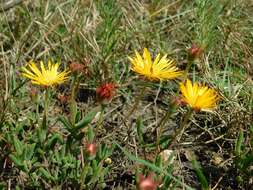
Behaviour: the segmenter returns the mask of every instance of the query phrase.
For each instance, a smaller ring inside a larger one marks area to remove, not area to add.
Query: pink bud
[[[95,143],[90,143],[86,145],[86,151],[89,156],[95,156],[96,154],[96,148],[97,150],[96,145]]]
[[[153,174],[149,174],[148,177],[144,177],[143,175],[140,175],[140,180],[138,185],[138,189],[141,190],[156,190],[158,186],[158,183],[153,180],[153,178],[154,174],[152,173]]]
[[[203,51],[203,49],[197,45],[196,44],[192,44],[191,48],[189,50],[189,54],[190,58],[194,59],[198,58]]]

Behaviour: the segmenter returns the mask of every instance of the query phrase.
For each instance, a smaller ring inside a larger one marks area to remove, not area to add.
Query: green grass
[[[156,174],[155,180],[160,181],[160,189],[206,188],[213,189],[249,189],[252,185],[252,170],[253,160],[252,156],[253,98],[253,56],[252,52],[253,44],[252,2],[248,0],[151,0],[147,1],[133,0],[37,0],[33,1],[25,1],[7,10],[0,10],[0,180],[0,188],[32,188],[63,189],[68,187],[74,189],[136,189],[139,174],[147,175],[152,172]],[[210,113],[202,112],[194,113],[188,122],[188,126],[181,139],[173,148],[175,158],[173,164],[163,162],[157,154],[157,132],[159,124],[166,114],[172,111],[166,120],[160,140],[160,151],[168,149],[172,134],[179,125],[187,110],[184,105],[172,110],[170,100],[178,94],[178,80],[159,83],[140,80],[135,73],[131,71],[128,56],[134,56],[134,49],[141,52],[146,46],[154,56],[158,53],[165,54],[174,59],[181,69],[185,69],[189,59],[189,48],[194,44],[204,50],[199,58],[194,60],[188,74],[189,78],[217,89],[222,98],[217,109]],[[59,102],[59,95],[70,95],[74,77],[64,84],[50,90],[49,116],[47,123],[42,124],[44,105],[44,89],[33,85],[21,76],[20,69],[31,59],[38,61],[54,60],[62,62],[61,69],[66,68],[74,61],[83,64],[89,69],[89,74],[82,76],[77,93],[77,104],[74,121],[83,123],[79,129],[72,129],[68,119],[70,112],[69,105]],[[113,82],[117,84],[117,93],[109,104],[101,106],[94,95],[98,86],[106,82]],[[97,153],[95,157],[90,157],[85,154],[86,143],[95,141],[97,145]],[[126,117],[133,106],[144,84],[147,88],[132,116]],[[111,165],[104,162],[107,157],[112,159]],[[46,125],[47,130],[43,130],[42,125]],[[35,96],[30,92],[37,91]],[[189,156],[189,152],[193,153],[193,157]]]

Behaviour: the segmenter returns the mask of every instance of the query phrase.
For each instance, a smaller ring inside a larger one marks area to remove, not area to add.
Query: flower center
[[[55,80],[56,80],[57,76],[57,73],[50,71],[46,71],[44,76],[45,80],[46,81],[50,83],[51,82]]]

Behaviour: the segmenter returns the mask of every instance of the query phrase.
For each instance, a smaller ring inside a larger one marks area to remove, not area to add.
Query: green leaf
[[[81,117],[81,112],[78,110],[75,117],[75,123],[79,121],[80,121]]]
[[[77,103],[75,101],[71,101],[70,107],[71,119],[70,119],[72,124],[74,124],[76,122],[77,108]]]
[[[10,154],[9,157],[14,163],[16,166],[16,167],[25,172],[28,172],[29,171],[27,167],[23,162],[24,161],[22,161],[18,158],[12,154]]]
[[[162,160],[160,155],[159,154],[156,158],[155,163],[156,166],[161,167],[162,167]]]
[[[99,159],[103,159],[102,154],[102,146],[99,146],[98,150],[97,151],[97,155]]]
[[[171,174],[166,171],[165,172],[162,168],[158,167],[154,164],[147,161],[134,156],[129,153],[117,143],[115,141],[114,144],[116,144],[122,151],[125,155],[129,157],[130,160],[137,162],[146,166],[152,170],[152,171],[157,172],[161,174],[164,174],[170,177],[176,182],[180,184],[186,188],[188,190],[194,190],[194,189],[180,181]]]
[[[81,182],[81,185],[79,186],[83,187],[85,183],[87,176],[89,172],[90,167],[91,166],[87,165],[83,167],[82,170],[80,178]]]
[[[43,117],[42,123],[42,127],[43,129],[47,129],[47,119],[45,114]]]
[[[63,141],[61,136],[57,133],[55,133],[55,135],[54,133],[52,137],[51,135],[51,137],[48,141],[47,146],[46,144],[47,149],[52,149],[55,145],[57,142],[58,141],[62,143]]]
[[[44,144],[45,141],[47,136],[47,129],[43,128],[38,128],[37,133],[38,138],[40,143],[43,144]]]
[[[93,120],[96,115],[98,111],[98,107],[96,107],[96,108],[86,114],[84,118],[82,120],[75,124],[75,130],[81,129],[85,127]]]
[[[162,149],[166,149],[167,146],[168,148],[168,144],[169,144],[171,140],[171,136],[167,135],[165,135],[161,137],[160,140],[159,145],[161,145]],[[157,145],[155,144],[157,143],[151,143],[147,144],[147,142],[144,146],[145,148],[149,148],[149,150],[155,150]]]
[[[34,143],[32,144],[30,144],[26,146],[25,151],[25,159],[27,160],[31,160],[34,153],[34,151],[36,144]]]
[[[24,166],[24,165],[23,161],[18,158],[12,154],[10,154],[9,157],[14,163],[16,166],[21,167],[19,166]]]
[[[37,151],[40,155],[44,156],[45,154],[45,152],[40,148],[38,148]]]
[[[101,158],[103,159],[107,157],[108,150],[105,144],[102,144],[101,147]]]
[[[248,128],[250,129],[250,133],[253,134],[253,125],[252,125]]]
[[[23,152],[23,146],[21,142],[22,141],[18,141],[20,140],[15,136],[14,135],[13,140],[14,146],[16,151],[19,157],[20,156],[21,156]]]
[[[57,31],[60,35],[64,35],[67,31],[67,30],[64,24],[60,24],[57,29]]]
[[[240,132],[236,141],[235,148],[235,152],[236,156],[240,156],[241,154],[241,152],[242,144],[244,140],[244,136],[243,131],[240,131]]]
[[[92,143],[95,135],[93,131],[93,128],[89,127],[87,133],[87,137],[89,142]]]
[[[68,131],[71,130],[72,130],[71,124],[65,116],[61,116],[58,118],[58,122],[59,120]]]
[[[0,182],[0,189],[2,190],[7,189],[7,185],[6,182]]]
[[[143,128],[144,126],[141,118],[138,118],[136,127],[137,129],[137,136],[140,143],[140,144],[144,144],[143,135]]]
[[[253,154],[249,152],[249,153],[244,156],[243,157],[239,159],[240,168],[245,171],[248,170],[249,170],[250,166],[252,166],[253,164]]]
[[[44,168],[40,167],[39,170],[43,176],[45,176],[47,179],[52,180],[54,179],[52,175],[46,170]]]
[[[192,161],[192,165],[200,182],[201,186],[203,190],[208,190],[209,188],[207,180],[205,176],[202,171],[201,167],[197,161],[198,160],[194,159]]]

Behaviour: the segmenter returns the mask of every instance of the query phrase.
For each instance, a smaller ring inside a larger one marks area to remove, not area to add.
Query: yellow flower
[[[182,82],[180,85],[180,89],[182,93],[183,97],[182,96],[183,101],[187,103],[191,107],[196,110],[210,110],[216,107],[217,101],[219,100],[219,96],[217,92],[213,89],[209,88],[205,86],[202,86],[196,83],[192,84],[192,83],[188,78],[184,85]]]
[[[30,69],[25,68],[27,67],[22,67],[22,75],[25,77],[29,78],[33,84],[41,85],[46,87],[55,85],[60,84],[67,80],[68,78],[69,71],[66,70],[62,72],[58,72],[57,70],[58,70],[60,64],[58,63],[52,64],[51,61],[48,61],[48,63],[47,70],[45,67],[43,62],[41,60],[40,65],[41,70],[39,70],[35,63],[33,61],[29,61],[28,66]]]
[[[131,70],[145,77],[150,80],[164,80],[173,79],[183,74],[183,72],[178,69],[175,65],[175,61],[167,58],[167,55],[165,55],[161,58],[160,59],[160,54],[157,55],[154,61],[152,61],[151,56],[147,48],[144,48],[143,57],[136,51],[135,52],[135,57],[133,58],[129,57],[130,60],[132,65]]]

